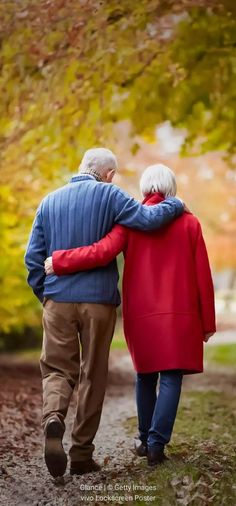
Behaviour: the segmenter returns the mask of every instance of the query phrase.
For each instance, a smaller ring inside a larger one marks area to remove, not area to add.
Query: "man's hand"
[[[52,260],[52,256],[51,256],[47,258],[44,263],[45,272],[47,275],[52,274],[54,273]]]
[[[208,341],[210,338],[211,337],[214,335],[214,332],[209,333],[205,334],[204,342],[208,342]]]

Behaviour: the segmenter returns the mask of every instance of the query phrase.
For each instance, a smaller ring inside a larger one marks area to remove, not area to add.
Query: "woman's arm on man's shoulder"
[[[58,250],[53,252],[52,259],[53,271],[58,275],[64,275],[84,270],[95,269],[93,268],[104,266],[111,262],[121,251],[124,251],[128,235],[128,230],[124,227],[120,225],[115,225],[111,231],[105,237],[89,246],[84,246],[67,250]]]

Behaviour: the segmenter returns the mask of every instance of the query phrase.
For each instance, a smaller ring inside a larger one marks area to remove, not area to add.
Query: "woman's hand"
[[[46,275],[53,274],[54,272],[52,260],[52,256],[49,257],[45,260],[44,265]]]

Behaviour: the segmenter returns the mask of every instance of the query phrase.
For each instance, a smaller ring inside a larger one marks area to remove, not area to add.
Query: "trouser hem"
[[[58,421],[63,427],[65,433],[65,427],[64,416],[63,418],[60,414],[53,412],[46,416],[43,420],[42,418],[41,425],[42,427],[44,432],[45,432],[47,424],[48,424],[49,420],[54,419]]]
[[[142,442],[142,443],[146,445],[147,443],[148,436],[147,438],[146,436],[146,438],[142,436],[142,437],[137,438]]]
[[[93,454],[91,453],[87,454],[81,455],[70,457],[71,466],[72,465],[77,462],[84,462],[92,459]]]
[[[165,447],[165,444],[160,443],[157,443],[153,444],[148,444],[148,449],[153,450],[163,451]]]

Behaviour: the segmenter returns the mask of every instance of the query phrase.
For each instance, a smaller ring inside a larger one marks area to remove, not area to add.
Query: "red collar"
[[[142,203],[142,204],[149,205],[154,205],[159,203],[163,201],[165,198],[163,194],[159,192],[155,192],[157,193],[147,194]]]

